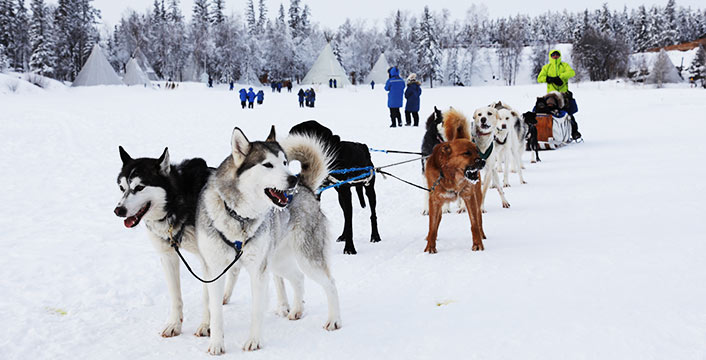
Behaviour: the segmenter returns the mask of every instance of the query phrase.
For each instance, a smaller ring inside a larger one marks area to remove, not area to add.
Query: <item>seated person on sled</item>
[[[569,114],[572,126],[572,138],[577,141],[582,136],[578,130],[578,126],[573,115],[578,109],[572,94],[568,89],[568,80],[575,76],[575,71],[571,68],[569,64],[561,61],[561,53],[557,50],[550,50],[550,56],[549,63],[543,66],[537,78],[538,83],[547,83],[547,92],[557,91],[563,94],[566,101],[564,110]]]

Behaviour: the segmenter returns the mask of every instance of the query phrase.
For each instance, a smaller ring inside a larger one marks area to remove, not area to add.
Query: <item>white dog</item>
[[[497,160],[497,152],[495,148],[496,137],[495,137],[498,120],[498,112],[494,106],[487,106],[475,110],[473,115],[474,121],[472,135],[473,139],[481,154],[481,158],[486,159],[486,165],[483,170],[486,173],[482,180],[483,192],[482,212],[486,212],[484,204],[487,192],[491,179],[495,185],[499,184],[499,179],[496,166]],[[505,197],[502,186],[496,186],[502,201],[503,208],[509,208],[510,204]]]

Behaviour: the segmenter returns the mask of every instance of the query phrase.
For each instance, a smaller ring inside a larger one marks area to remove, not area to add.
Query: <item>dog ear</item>
[[[240,166],[244,160],[250,149],[250,142],[241,130],[237,127],[233,130],[231,142],[232,152],[233,161],[236,168]]]
[[[121,159],[124,165],[133,161],[133,160],[130,155],[126,152],[122,146],[119,146],[119,151]]]
[[[276,138],[275,127],[276,126],[272,125],[270,132],[266,140],[266,142],[276,142]]]
[[[434,107],[434,111],[437,112],[439,111],[435,105]]]
[[[166,146],[163,153],[158,160],[159,161],[160,171],[163,175],[168,176],[170,171],[170,160],[169,156],[168,149]]]
[[[450,144],[448,142],[441,144],[441,153],[444,157],[448,157],[451,155],[452,151]]]

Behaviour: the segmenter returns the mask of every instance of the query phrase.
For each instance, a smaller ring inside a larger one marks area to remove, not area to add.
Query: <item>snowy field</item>
[[[706,359],[706,222],[705,158],[706,92],[681,86],[658,90],[612,82],[571,85],[581,108],[577,118],[586,142],[539,154],[543,162],[530,165],[525,153],[527,185],[520,185],[514,173],[506,193],[512,208],[503,209],[496,191],[490,189],[484,224],[487,237],[484,252],[472,252],[468,215],[448,214],[442,218],[436,256],[423,253],[429,219],[421,215],[423,192],[395,180],[378,178],[377,186],[381,243],[369,243],[369,211],[354,204],[354,233],[358,256],[342,255],[343,243],[333,243],[332,263],[340,295],[343,329],[331,333],[323,330],[327,302],[319,286],[307,280],[304,318],[293,323],[268,312],[264,320],[263,349],[249,354],[239,350],[247,337],[250,320],[250,290],[248,276],[242,274],[230,304],[224,306],[226,358],[277,359]],[[121,163],[117,147],[122,144],[133,156],[157,157],[167,145],[173,161],[200,156],[216,167],[228,153],[232,127],[240,126],[251,140],[263,140],[273,123],[282,137],[292,125],[316,118],[344,139],[364,142],[373,148],[419,151],[424,126],[390,129],[385,92],[379,88],[319,89],[315,109],[299,109],[294,93],[273,94],[265,88],[265,104],[253,110],[241,110],[235,94],[224,87],[209,89],[200,84],[186,84],[173,91],[120,87],[73,88],[0,93],[0,173],[0,246],[0,321],[7,327],[0,339],[0,359],[208,359],[206,338],[193,337],[201,315],[201,285],[181,266],[185,316],[182,336],[166,339],[159,336],[170,307],[162,268],[142,226],[128,230],[112,211],[120,196],[115,180]],[[502,99],[522,112],[531,108],[535,96],[544,94],[544,85],[422,89],[422,123],[435,105],[445,109],[451,105],[470,115],[474,108]],[[325,192],[321,203],[336,237],[342,230],[342,215],[333,189]],[[389,169],[393,174],[421,183],[421,166],[416,162]],[[413,156],[373,154],[375,165],[390,164]]]

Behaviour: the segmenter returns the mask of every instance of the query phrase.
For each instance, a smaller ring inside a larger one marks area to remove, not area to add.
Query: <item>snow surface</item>
[[[376,185],[381,243],[369,243],[369,211],[354,204],[354,233],[358,255],[342,255],[343,243],[332,243],[332,268],[340,295],[343,329],[325,332],[326,300],[321,288],[307,279],[304,318],[290,322],[269,311],[264,318],[263,349],[249,354],[239,350],[247,337],[250,321],[249,277],[243,272],[230,303],[224,307],[226,358],[273,359],[705,359],[706,355],[706,252],[704,142],[693,136],[706,131],[704,90],[677,86],[659,89],[608,82],[571,85],[580,107],[577,117],[586,142],[540,153],[542,163],[529,164],[525,155],[527,185],[520,185],[514,173],[506,193],[512,208],[503,209],[496,191],[490,190],[484,222],[487,238],[484,252],[470,252],[471,236],[467,214],[444,214],[435,256],[423,253],[429,219],[421,215],[423,193],[396,180],[379,178]],[[167,145],[173,161],[200,155],[215,167],[228,155],[232,128],[239,125],[251,140],[264,139],[273,123],[282,137],[292,125],[311,118],[322,122],[344,139],[364,142],[377,149],[419,150],[424,127],[390,129],[385,93],[381,88],[371,91],[367,85],[342,89],[318,88],[316,109],[298,109],[296,92],[276,94],[266,91],[264,106],[240,110],[237,93],[193,83],[169,91],[111,86],[0,94],[2,149],[0,153],[0,243],[5,254],[0,259],[0,321],[7,327],[0,341],[2,359],[211,359],[206,352],[208,339],[193,337],[201,315],[201,285],[182,267],[184,316],[183,335],[165,340],[158,335],[169,312],[169,299],[161,266],[143,228],[127,229],[111,211],[121,196],[115,181],[121,164],[117,147],[122,144],[133,156],[158,156]],[[525,112],[546,87],[542,84],[512,87],[424,88],[421,117],[425,119],[435,105],[445,109],[451,105],[467,114],[492,101],[502,100]],[[320,202],[336,237],[342,229],[342,216],[334,190],[328,190]],[[421,169],[417,161],[389,169],[393,174],[420,183]],[[379,166],[414,157],[373,153],[373,161]],[[199,273],[200,267],[194,256],[187,256]]]

